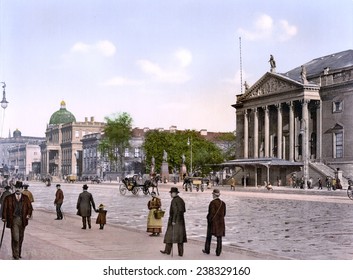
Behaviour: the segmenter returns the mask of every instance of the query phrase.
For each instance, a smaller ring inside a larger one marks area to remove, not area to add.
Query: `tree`
[[[110,117],[105,117],[106,125],[104,129],[104,136],[99,146],[100,151],[107,156],[110,161],[114,162],[118,170],[123,171],[123,162],[125,149],[129,147],[129,141],[131,138],[132,124],[133,120],[129,114],[125,112],[114,115]]]
[[[172,172],[174,168],[179,168],[182,163],[182,155],[185,155],[185,162],[190,172],[191,164],[191,148],[192,150],[192,171],[198,171],[203,174],[207,174],[211,169],[211,164],[217,164],[223,161],[222,151],[212,142],[208,141],[195,131],[183,131],[169,132],[152,130],[146,133],[145,139],[143,147],[146,155],[146,161],[147,167],[150,166],[152,157],[155,158],[156,169],[157,173],[162,163],[163,149],[168,153],[168,162],[170,170],[168,171]],[[187,144],[189,139],[190,145]]]

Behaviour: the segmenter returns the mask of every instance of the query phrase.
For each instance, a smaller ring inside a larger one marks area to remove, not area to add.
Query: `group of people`
[[[171,254],[172,252],[173,244],[177,244],[178,252],[179,257],[184,255],[184,245],[187,241],[184,213],[186,212],[185,202],[179,195],[178,188],[172,187],[170,191],[171,198],[172,198],[170,206],[169,215],[166,232],[164,236],[165,249],[160,251],[163,254]],[[225,226],[226,204],[220,198],[220,193],[219,189],[214,189],[212,193],[213,199],[209,204],[207,218],[207,231],[205,245],[202,252],[206,254],[210,254],[211,241],[213,236],[217,237],[216,255],[220,256],[222,249],[222,237],[225,236]],[[147,232],[151,233],[151,236],[158,236],[162,231],[162,219],[159,217],[156,218],[155,212],[161,208],[161,199],[157,197],[155,193],[151,192],[152,198],[147,204],[149,211],[147,222]]]
[[[24,185],[19,180],[15,186],[15,190],[12,194],[10,187],[6,187],[0,198],[0,213],[5,226],[11,229],[11,243],[13,258],[17,260],[21,258],[22,246],[25,229],[32,216],[33,211],[32,202],[34,202],[33,194],[28,189],[28,185]],[[170,191],[171,201],[167,228],[164,237],[165,248],[159,252],[170,255],[172,252],[173,244],[177,244],[179,257],[184,255],[184,245],[187,241],[185,222],[184,215],[186,211],[185,202],[179,195],[178,188],[172,187]],[[222,251],[222,237],[225,236],[225,225],[224,218],[226,214],[226,204],[220,198],[220,192],[217,188],[212,191],[213,200],[209,203],[207,218],[207,234],[204,249],[201,251],[206,254],[210,254],[211,240],[213,235],[217,237],[216,255],[219,256]],[[82,186],[83,191],[79,194],[76,206],[77,213],[82,219],[82,229],[91,229],[91,221],[92,209],[98,213],[96,224],[99,224],[99,229],[103,230],[106,220],[107,211],[104,205],[100,204],[97,210],[92,194],[88,191],[88,187],[86,184]],[[155,192],[150,193],[152,197],[148,204],[149,213],[147,220],[147,231],[152,236],[159,236],[162,232],[162,220],[161,216],[157,216],[155,212],[161,210],[161,199],[157,196]],[[59,183],[57,184],[54,202],[56,213],[56,220],[62,220],[64,217],[61,208],[64,201],[64,194]]]
[[[33,194],[28,189],[28,185],[20,181],[17,181],[14,187],[14,192],[12,192],[10,186],[5,186],[4,191],[1,195],[0,200],[0,215],[4,225],[1,236],[0,249],[2,244],[5,227],[11,229],[11,246],[13,259],[17,260],[21,258],[22,249],[22,245],[24,238],[24,232],[30,218],[32,218],[33,210],[32,204],[34,200]],[[87,223],[89,228],[91,228],[91,206],[98,214],[96,222],[102,231],[106,222],[106,216],[107,210],[104,209],[104,205],[102,203],[96,210],[92,194],[87,191],[88,185],[83,185],[83,192],[79,195],[76,208],[77,208],[77,214],[81,216],[83,225],[82,229],[86,229]],[[55,195],[54,204],[56,208],[56,214],[57,216],[55,220],[62,220],[64,216],[61,209],[64,199],[64,194],[59,183],[56,186],[57,189]]]

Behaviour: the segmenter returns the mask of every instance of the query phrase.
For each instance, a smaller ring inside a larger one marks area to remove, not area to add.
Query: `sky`
[[[179,129],[205,130],[215,132],[230,132],[236,129],[235,109],[231,106],[242,91],[241,81],[252,85],[270,69],[269,60],[270,55],[275,56],[277,73],[284,73],[315,58],[353,48],[353,0],[322,1],[290,0],[286,1],[264,0],[181,0],[176,1],[158,0],[0,0],[0,81],[6,83],[6,98],[9,103],[7,109],[0,108],[1,137],[6,137],[18,128],[24,136],[44,137],[51,115],[60,108],[61,100],[65,101],[67,109],[80,121],[93,117],[98,122],[126,111],[133,118],[133,127],[165,128],[175,126]]]

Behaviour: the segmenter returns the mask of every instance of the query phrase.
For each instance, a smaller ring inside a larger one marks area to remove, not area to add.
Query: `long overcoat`
[[[82,217],[90,217],[92,212],[91,213],[92,206],[94,210],[96,210],[95,203],[92,194],[87,191],[82,191],[84,192],[80,193],[78,199],[76,208],[77,210],[77,215],[81,216]]]
[[[226,214],[226,205],[223,201],[218,198],[216,198],[211,201],[209,205],[208,213],[207,217],[208,225],[211,229],[211,234],[215,236],[225,236],[225,220],[224,218]]]
[[[184,214],[186,212],[184,200],[178,196],[177,196],[172,199],[169,214],[167,229],[166,233],[164,237],[164,243],[183,243],[187,242]],[[176,223],[173,227],[172,223]]]
[[[6,220],[6,225],[7,229],[12,227],[15,208],[16,202],[16,194],[14,193],[5,197],[3,204],[2,213],[2,218]],[[31,217],[32,215],[33,208],[31,203],[29,199],[26,195],[21,195],[21,199],[20,199],[22,206],[22,226],[25,227],[28,225],[28,221],[27,216]]]

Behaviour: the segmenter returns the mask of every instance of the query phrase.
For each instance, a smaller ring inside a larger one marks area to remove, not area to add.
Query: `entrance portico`
[[[319,143],[321,140],[322,131],[321,120],[321,103],[318,85],[298,82],[278,74],[268,72],[242,95],[238,96],[237,103],[233,106],[237,111],[237,137],[243,140],[237,156],[238,159],[262,159],[273,158],[291,162],[300,162],[307,167],[310,160],[316,161],[321,159],[321,149]],[[283,176],[280,173],[276,176]]]

